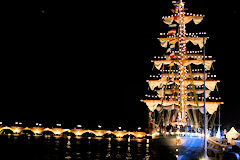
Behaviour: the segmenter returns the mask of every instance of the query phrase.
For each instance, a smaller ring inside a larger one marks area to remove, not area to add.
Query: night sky
[[[121,125],[123,129],[134,130],[139,126],[143,128],[147,126],[148,110],[146,104],[139,102],[147,92],[148,85],[146,81],[152,73],[152,62],[153,56],[160,56],[164,54],[165,50],[161,48],[158,40],[159,32],[168,32],[168,26],[162,22],[162,16],[167,16],[172,14],[170,10],[172,5],[170,0],[166,0],[157,2],[139,1],[134,2],[120,1],[102,2],[104,1],[79,3],[65,2],[46,3],[42,1],[31,3],[12,3],[0,5],[1,21],[1,31],[0,37],[1,45],[1,115],[0,120],[7,124],[16,121],[21,121],[27,125],[39,122],[46,126],[52,126],[57,123],[62,123],[64,127],[73,127],[80,123],[86,128],[96,128],[99,123],[106,129],[114,129]],[[187,12],[206,15],[204,19],[198,26],[192,23],[186,26],[187,32],[206,32],[210,38],[207,42],[206,49],[206,55],[211,55],[217,60],[214,64],[215,73],[221,82],[218,86],[220,90],[220,94],[225,103],[221,109],[221,119],[223,124],[233,124],[240,121],[239,112],[239,65],[240,53],[238,47],[240,10],[236,0],[231,0],[219,3],[211,3],[202,0],[186,1]]]

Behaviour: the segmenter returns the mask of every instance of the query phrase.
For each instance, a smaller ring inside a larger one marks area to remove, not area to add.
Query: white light
[[[77,125],[77,127],[81,128],[83,126],[81,125]]]
[[[103,126],[99,125],[98,124],[98,128],[101,128]]]
[[[121,127],[117,127],[119,128],[120,131],[121,129]]]
[[[55,125],[60,127],[61,125],[62,124],[57,124]]]

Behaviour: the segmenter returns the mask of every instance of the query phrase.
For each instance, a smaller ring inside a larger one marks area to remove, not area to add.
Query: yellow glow
[[[119,133],[118,132],[117,137],[122,137],[122,135],[123,134]]]
[[[200,159],[198,160],[205,160],[205,158],[204,157],[200,157]]]
[[[76,133],[77,136],[80,136],[81,134],[78,130]]]
[[[176,136],[176,142],[177,146],[181,144],[181,140],[180,136]]]
[[[20,131],[17,127],[14,131],[14,133],[19,133]]]
[[[155,137],[159,135],[159,133],[158,132],[154,132],[152,135],[152,137]]]
[[[60,134],[60,131],[58,130],[54,133],[58,135]]]
[[[137,142],[142,142],[144,140],[142,139],[136,139]]]
[[[37,134],[41,133],[40,132],[37,128],[34,133]]]
[[[121,138],[125,135],[129,135],[130,134],[136,136],[136,138],[141,138],[146,135],[147,135],[145,132],[136,132],[118,131],[112,131],[106,130],[108,131],[102,130],[86,130],[83,129],[79,130],[75,130],[73,131],[77,137],[82,135],[82,133],[89,132],[94,134],[98,136],[103,136],[105,133],[112,134],[116,135],[116,137]],[[26,129],[30,130],[35,134],[42,134],[43,131],[50,131],[54,133],[56,135],[60,135],[64,132],[70,132],[73,130],[68,129],[52,128],[54,129],[39,127],[30,127],[32,128],[27,127],[23,129],[27,130]],[[17,127],[13,126],[15,127],[4,127],[0,128],[1,130],[4,129],[8,129],[12,130],[14,134],[19,134],[23,130],[22,127]],[[153,134],[156,135],[160,134],[157,132]],[[149,133],[148,135],[151,136]]]
[[[99,130],[98,135],[98,136],[102,136],[102,134]]]

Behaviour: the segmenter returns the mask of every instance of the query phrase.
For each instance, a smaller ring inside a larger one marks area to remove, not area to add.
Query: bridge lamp
[[[77,125],[78,128],[81,128],[83,126],[81,125]]]
[[[98,125],[98,128],[102,128],[102,126],[100,125]]]
[[[43,125],[39,123],[38,126],[42,126]]]
[[[0,122],[0,125],[2,125],[2,122]]]
[[[141,130],[141,127],[138,127],[138,130]]]
[[[121,129],[121,127],[117,127],[119,128],[120,131]]]
[[[17,123],[20,125],[22,125],[22,122]]]
[[[61,127],[61,124],[56,124],[56,126]]]
[[[16,126],[18,123],[19,122],[15,122]]]

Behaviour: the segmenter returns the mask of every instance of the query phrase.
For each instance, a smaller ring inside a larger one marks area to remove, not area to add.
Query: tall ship
[[[216,79],[216,75],[211,73],[214,69],[212,64],[216,61],[210,56],[205,55],[205,45],[209,37],[206,36],[206,32],[188,33],[185,26],[190,23],[197,25],[202,21],[205,16],[201,14],[195,14],[186,12],[185,3],[181,1],[172,1],[173,5],[172,10],[172,15],[162,17],[163,22],[168,26],[169,30],[165,33],[160,33],[158,40],[165,51],[162,55],[156,56],[151,61],[154,66],[153,72],[146,81],[149,86],[149,91],[141,101],[145,103],[149,110],[149,132],[151,135],[158,134],[163,135],[178,132],[190,132],[203,133],[204,125],[204,107],[209,127],[213,129],[215,126],[215,121],[218,116],[218,111],[221,104],[223,103],[218,93],[218,89],[217,84],[221,81]]]

